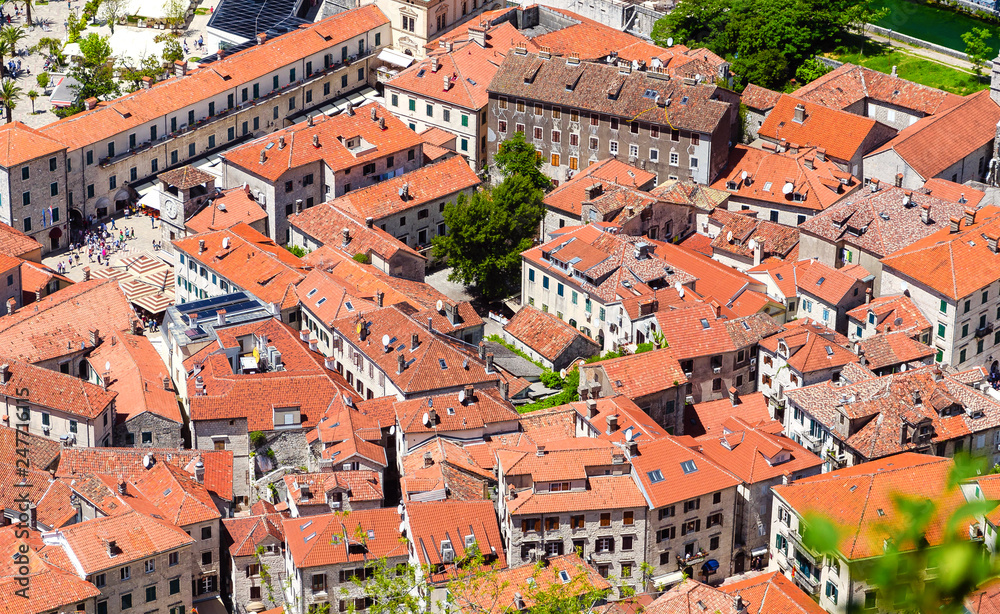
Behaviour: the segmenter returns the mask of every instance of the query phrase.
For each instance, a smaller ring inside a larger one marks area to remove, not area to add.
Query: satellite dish
[[[405,507],[401,502],[397,507],[397,512],[401,515],[403,515],[405,511]]]
[[[748,173],[745,169],[741,174],[741,178],[744,182],[748,177]]]
[[[560,377],[564,379],[566,378],[567,373],[565,368],[564,368],[560,370]]]
[[[460,390],[458,396],[460,404],[465,402],[465,390],[463,389],[464,390]]]
[[[389,433],[390,435],[394,435],[395,431],[395,426],[391,426],[389,429]]]
[[[678,294],[679,298],[684,298],[684,296],[685,292],[683,287],[678,290]]]
[[[105,366],[105,372],[110,371],[111,365],[110,366],[110,361],[106,361]]]
[[[429,415],[426,411],[422,416],[422,421],[425,426],[430,426],[430,419]]]
[[[748,247],[750,250],[754,250],[756,248],[757,244],[757,243],[754,239],[750,239],[748,243]]]
[[[384,334],[381,339],[383,347],[387,348],[390,342],[390,337],[386,334]]]
[[[733,235],[732,231],[729,231],[726,238],[727,242],[732,243],[733,241]]]
[[[405,522],[401,522],[400,526],[399,527],[399,533],[402,534],[400,535],[405,534]]]
[[[436,303],[436,310],[440,312],[441,311],[443,310],[443,302],[442,300],[438,300]]]
[[[782,189],[783,194],[787,195],[792,193],[794,189],[794,185],[790,182],[789,182],[785,184],[784,185]]]
[[[900,370],[901,372],[906,370],[907,369],[907,365],[908,364],[904,363],[900,365]]]
[[[673,46],[673,39],[672,37],[668,37],[667,42],[667,46],[668,48]]]

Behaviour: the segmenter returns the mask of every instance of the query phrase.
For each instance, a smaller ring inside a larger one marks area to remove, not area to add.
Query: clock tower
[[[158,178],[160,185],[160,226],[162,241],[166,250],[172,252],[171,241],[187,236],[186,222],[208,204],[209,204],[217,191],[214,176],[191,166],[183,166],[159,174]]]

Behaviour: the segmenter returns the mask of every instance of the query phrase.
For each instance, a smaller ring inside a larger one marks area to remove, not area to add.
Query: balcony
[[[969,538],[972,541],[983,541],[984,535],[981,525],[977,523],[973,523],[968,526]]]
[[[983,326],[978,327],[975,331],[975,338],[981,338],[985,337],[990,334],[993,330],[993,325],[994,324],[990,323]]]
[[[679,551],[676,556],[678,563],[682,566],[692,566],[704,562],[707,557],[707,552],[700,550],[689,555]]]
[[[797,584],[806,592],[811,595],[816,595],[819,590],[820,583],[819,579],[812,576],[810,572],[806,570],[796,561],[793,565],[795,571],[794,578]]]

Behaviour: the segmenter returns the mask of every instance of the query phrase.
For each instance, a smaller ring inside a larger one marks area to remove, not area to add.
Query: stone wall
[[[182,449],[184,445],[182,432],[183,425],[153,413],[145,411],[128,420],[124,423],[115,426],[114,437],[115,445],[122,447]],[[151,433],[151,440],[146,442],[143,441],[143,433]],[[134,437],[132,443],[128,443],[128,434]]]

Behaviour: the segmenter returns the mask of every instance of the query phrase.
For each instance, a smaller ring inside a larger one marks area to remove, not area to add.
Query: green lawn
[[[919,57],[895,50],[890,51],[883,48],[872,50],[874,54],[869,53],[862,57],[858,52],[842,54],[830,54],[830,56],[840,61],[864,66],[887,74],[891,72],[893,66],[897,66],[897,73],[901,78],[961,95],[966,95],[987,88],[989,83],[978,80],[972,75],[955,68],[947,66]]]

